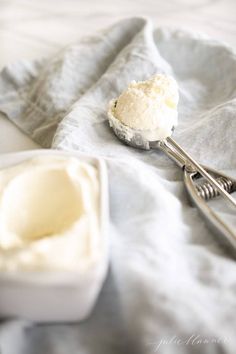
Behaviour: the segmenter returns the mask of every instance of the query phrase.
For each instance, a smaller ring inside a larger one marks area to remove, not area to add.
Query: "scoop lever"
[[[220,195],[229,203],[230,207],[236,207],[236,201],[231,194],[236,191],[236,181],[230,177],[211,168],[200,165],[187,153],[170,137],[169,137],[164,140],[156,143],[158,148],[159,148],[164,152],[182,168],[184,172],[184,183],[191,200],[197,207],[209,225],[219,234],[224,236],[231,245],[236,249],[236,232],[228,225],[224,221],[208,204],[207,202]],[[202,176],[205,180],[202,184],[198,182]],[[221,241],[226,240],[221,237]],[[155,144],[151,144],[153,148]]]

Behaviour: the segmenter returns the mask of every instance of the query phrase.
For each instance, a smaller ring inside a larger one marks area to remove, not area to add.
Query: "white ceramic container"
[[[51,150],[36,150],[5,154],[0,156],[0,169],[15,165],[28,159],[38,156],[52,155],[74,157],[91,164],[96,167],[98,171],[100,190],[99,204],[100,238],[101,242],[100,255],[96,261],[94,262],[82,272],[68,272],[48,271],[36,272],[26,271],[28,272],[17,271],[12,274],[0,270],[0,317],[4,318],[9,317],[19,317],[38,322],[67,322],[84,320],[91,313],[106,276],[108,265],[108,239],[107,235],[108,215],[108,189],[106,165],[103,160],[95,158],[82,154],[74,152],[65,152],[49,149]]]

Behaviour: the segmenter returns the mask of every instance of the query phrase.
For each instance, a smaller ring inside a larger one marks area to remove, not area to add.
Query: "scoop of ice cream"
[[[177,106],[179,98],[177,82],[171,77],[163,74],[159,74],[146,81],[135,82],[133,80],[128,87],[118,98],[112,112],[113,116],[126,126],[135,129],[143,131],[152,131],[153,139],[159,140],[171,135],[173,126],[177,125],[177,119],[178,115],[177,110]]]

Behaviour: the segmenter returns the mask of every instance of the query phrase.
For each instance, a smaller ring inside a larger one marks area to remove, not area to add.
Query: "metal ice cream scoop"
[[[188,193],[192,201],[198,208],[209,224],[219,235],[225,239],[236,249],[236,231],[226,224],[224,220],[210,207],[208,201],[219,196],[221,196],[231,205],[236,216],[236,201],[231,194],[236,190],[236,180],[229,177],[208,167],[202,166],[197,162],[169,136],[163,140],[151,141],[147,138],[150,134],[145,135],[141,130],[133,129],[125,125],[117,119],[112,114],[108,114],[109,124],[118,138],[125,143],[133,147],[146,150],[155,149],[160,149],[165,153],[183,169],[184,179],[184,183]],[[116,104],[116,100],[113,100],[114,108]]]

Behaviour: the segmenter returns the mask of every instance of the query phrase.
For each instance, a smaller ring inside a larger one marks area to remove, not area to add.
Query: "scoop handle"
[[[206,169],[197,162],[178,144],[170,137],[168,137],[159,143],[158,147],[164,152],[172,159],[184,170],[190,173],[194,173],[194,172],[198,173],[205,178],[208,182],[214,186],[220,195],[235,208],[235,214],[236,212],[236,201],[222,186],[212,175],[208,173]]]
[[[227,224],[221,214],[217,208],[213,208],[213,204],[211,203],[209,204],[205,201],[213,199],[219,195],[218,191],[208,182],[204,182],[201,186],[201,184],[195,182],[199,177],[198,173],[190,173],[184,170],[184,183],[191,200],[193,204],[195,204],[202,215],[205,219],[207,223],[215,233],[220,236],[219,241],[225,246],[233,245],[233,248],[227,247],[231,254],[236,258],[236,232],[235,228]],[[231,193],[236,191],[236,180],[233,179],[225,174],[219,173],[213,169],[205,167],[206,170],[213,175],[222,185],[227,190]]]

